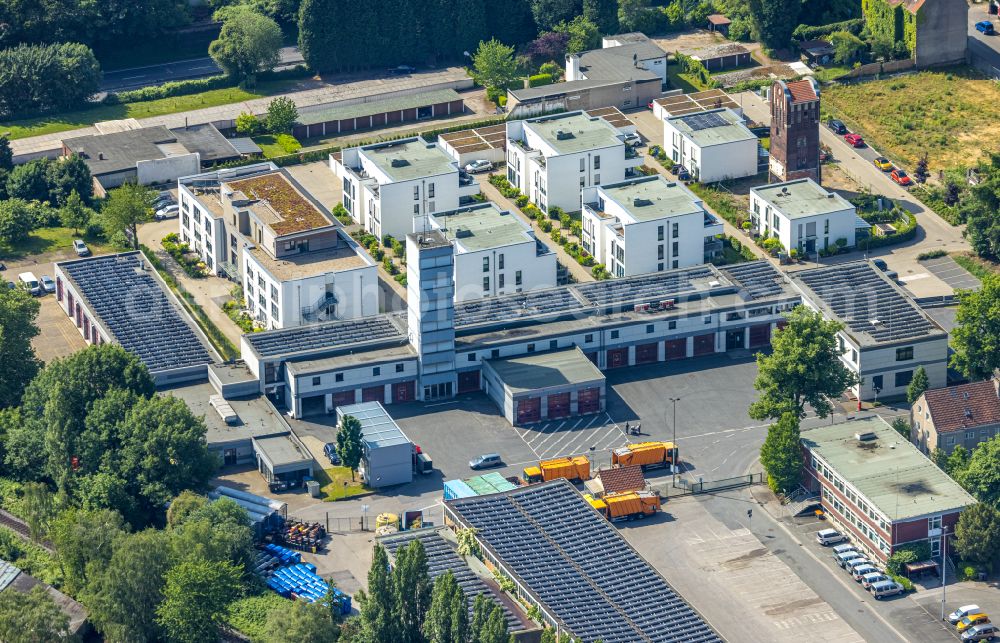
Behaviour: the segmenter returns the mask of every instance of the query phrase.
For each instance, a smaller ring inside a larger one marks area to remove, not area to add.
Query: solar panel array
[[[503,322],[541,315],[556,314],[581,308],[581,303],[576,299],[568,288],[562,287],[527,293],[520,293],[507,296],[489,298],[457,304],[455,308],[455,327],[461,327],[490,322]]]
[[[794,275],[816,294],[850,330],[870,335],[877,342],[895,341],[925,335],[936,328],[910,301],[899,293],[867,263],[859,262],[832,267],[799,272]]]
[[[79,293],[87,299],[93,312],[104,324],[122,347],[138,356],[152,373],[212,363],[213,359],[192,329],[173,306],[157,282],[148,271],[139,269],[140,258],[138,253],[116,254],[60,264],[61,270],[74,281]]]
[[[420,540],[426,552],[429,576],[433,580],[450,569],[469,602],[470,616],[474,600],[477,595],[483,594],[492,599],[503,609],[507,624],[508,630],[518,630],[522,628],[520,620],[512,614],[506,605],[482,579],[471,571],[468,566],[457,554],[455,550],[436,530],[428,529],[400,533],[393,536],[383,537],[378,540],[394,558],[398,551],[407,546],[414,540]]]
[[[649,564],[631,549],[611,524],[594,511],[568,482],[561,480],[505,493],[449,501],[449,506],[467,523],[479,530],[479,536],[513,572],[517,574],[578,640],[611,643],[715,642],[722,640]]]
[[[266,357],[319,349],[334,348],[343,345],[403,336],[387,315],[373,317],[338,321],[256,333],[245,335],[252,348],[262,357]]]
[[[710,112],[708,113],[700,113],[687,116],[682,119],[692,131],[697,131],[726,126],[730,124],[727,120],[722,117],[719,112]]]
[[[714,274],[710,268],[703,266],[683,270],[651,274],[623,279],[614,279],[574,285],[574,287],[581,295],[594,304],[600,306],[638,302],[651,302],[694,291],[695,287],[692,280],[710,278]]]
[[[783,280],[781,275],[768,261],[761,260],[732,265],[722,269],[722,272],[741,285],[746,289],[752,300],[780,294],[783,290],[782,284]]]

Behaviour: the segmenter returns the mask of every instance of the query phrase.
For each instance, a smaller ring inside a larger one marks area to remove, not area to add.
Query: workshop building
[[[379,402],[366,402],[358,404],[337,407],[337,419],[339,427],[347,415],[356,418],[361,425],[363,447],[362,462],[359,472],[367,487],[378,488],[411,482],[413,478],[415,448],[413,444]]]

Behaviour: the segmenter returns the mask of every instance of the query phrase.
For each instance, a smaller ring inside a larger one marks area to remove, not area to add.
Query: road
[[[968,44],[970,53],[973,57],[973,64],[994,77],[1000,77],[1000,36],[996,35],[987,36],[976,30],[974,25],[978,22],[985,20],[992,20],[997,25],[996,17],[988,14],[988,3],[972,4],[969,11]]]
[[[166,82],[206,77],[221,74],[222,70],[218,66],[210,57],[205,57],[153,65],[105,72],[100,88],[101,92],[121,91],[162,84]],[[281,48],[279,55],[279,62],[276,69],[294,66],[303,62],[303,58],[296,45]]]

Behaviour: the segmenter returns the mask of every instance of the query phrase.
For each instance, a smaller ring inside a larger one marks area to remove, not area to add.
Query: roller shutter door
[[[751,326],[749,330],[749,348],[759,348],[764,347],[770,344],[770,323]]]
[[[623,367],[628,365],[628,348],[620,348],[616,349],[609,349],[607,352],[607,368],[609,369]]]
[[[578,392],[578,414],[598,413],[600,409],[600,388],[594,387],[592,388],[583,389]]]
[[[401,382],[393,385],[393,393],[392,400],[396,403],[412,401],[415,399],[415,381],[409,381],[407,382]]]
[[[474,392],[480,390],[480,372],[478,371],[458,372],[458,393],[465,393]]]
[[[316,395],[302,398],[301,407],[302,405],[302,416],[313,416],[322,414],[326,412],[325,401],[325,395]]]
[[[694,347],[693,352],[695,356],[700,356],[712,354],[715,352],[715,333],[708,334],[700,335],[694,337]]]
[[[686,358],[687,354],[687,341],[685,337],[681,339],[669,340],[665,341],[665,352],[667,360],[682,359]]]
[[[337,407],[355,404],[356,402],[355,391],[353,390],[337,392],[333,394],[333,403],[334,407]]]
[[[362,388],[362,402],[376,402],[383,403],[385,395],[384,386],[375,386],[375,387]]]
[[[516,409],[516,424],[526,424],[540,421],[541,417],[541,397],[532,397],[519,399],[515,401]]]
[[[653,363],[657,361],[658,347],[658,343],[647,344],[637,345],[635,349],[635,364],[642,364]]]
[[[570,416],[570,392],[565,393],[549,395],[547,401],[547,415],[548,419],[564,418]]]

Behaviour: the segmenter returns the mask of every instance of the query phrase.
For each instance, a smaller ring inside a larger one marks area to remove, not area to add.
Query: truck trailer
[[[591,468],[589,459],[585,456],[574,456],[541,461],[538,466],[528,467],[523,470],[523,479],[528,483],[554,480],[560,478],[565,478],[573,482],[589,480]]]
[[[617,493],[607,494],[602,498],[596,498],[589,494],[583,494],[589,504],[610,521],[640,519],[654,514],[661,509],[661,501],[659,496],[653,492],[647,491],[629,491]]]
[[[639,465],[644,470],[665,467],[669,465],[679,463],[679,455],[677,447],[672,442],[661,442],[657,441],[629,444],[623,447],[612,449],[611,458],[612,465],[623,466]]]

